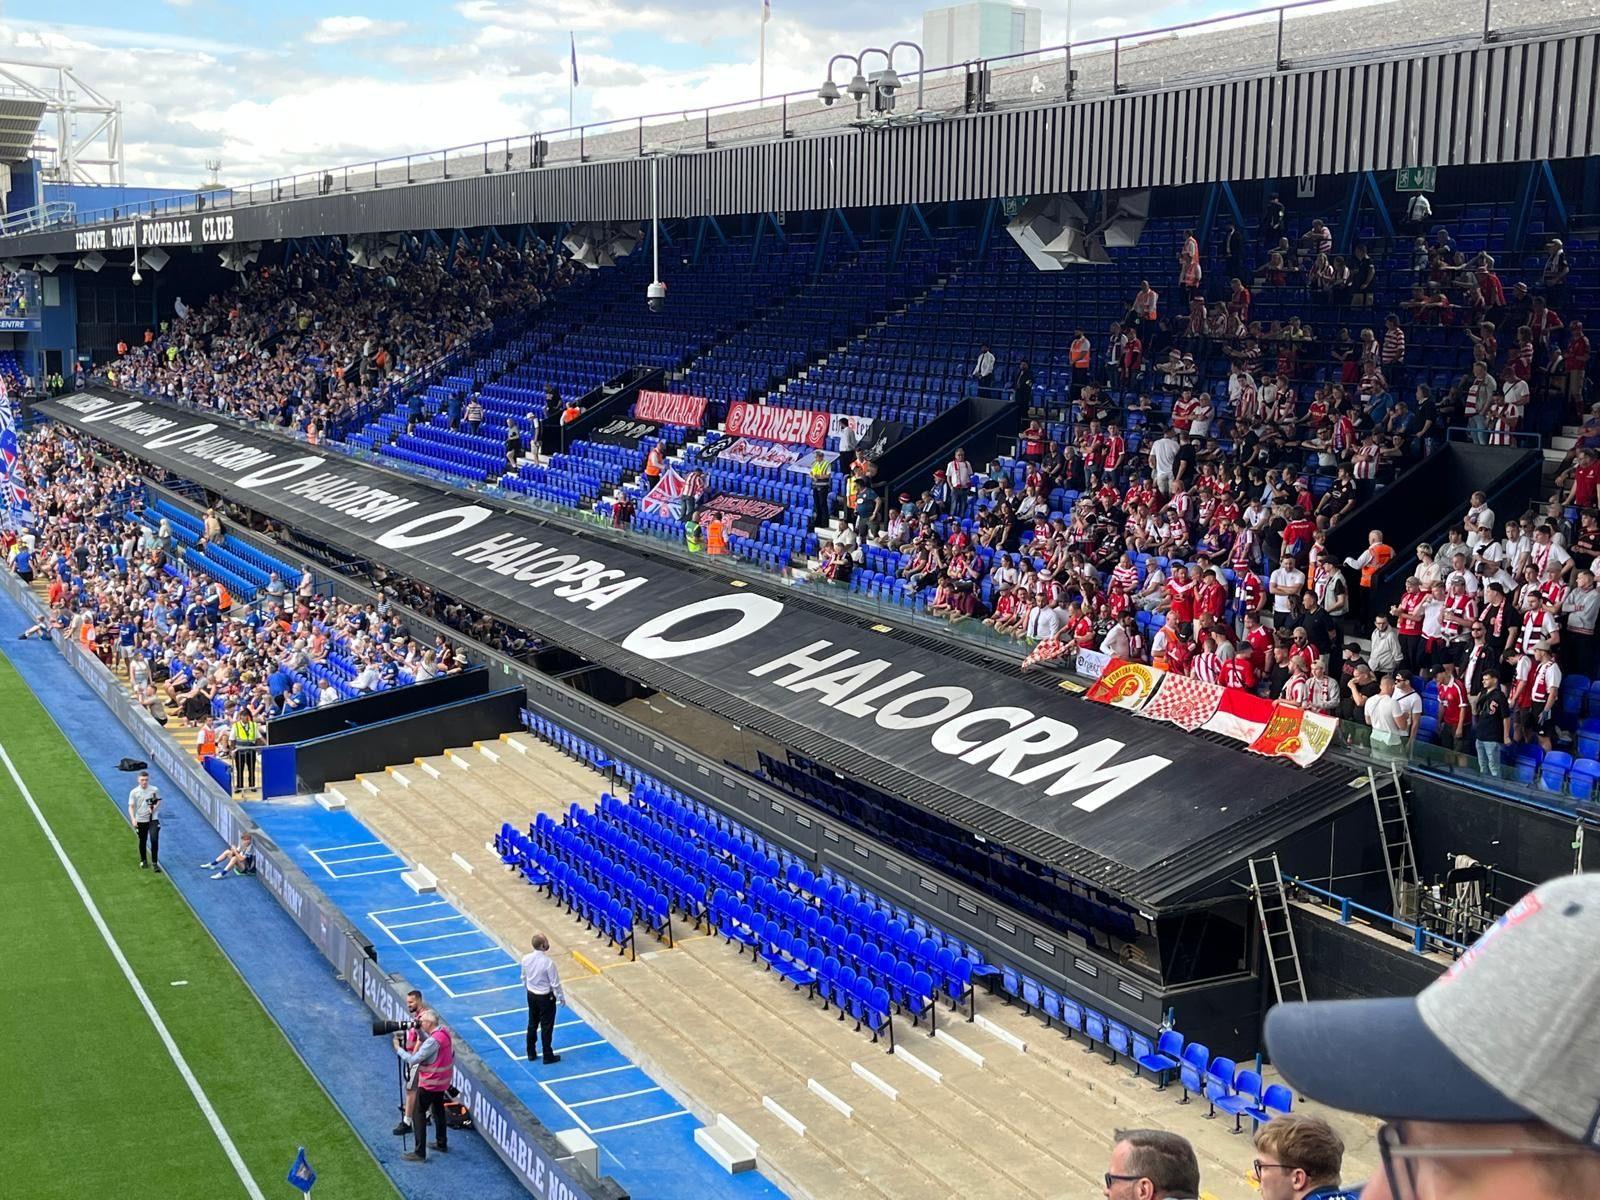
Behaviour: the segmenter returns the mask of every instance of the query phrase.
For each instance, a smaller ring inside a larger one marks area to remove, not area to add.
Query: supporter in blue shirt
[[[286,713],[294,713],[309,710],[312,706],[312,699],[299,681],[294,681],[288,692],[283,699],[282,711]]]
[[[33,579],[33,565],[32,552],[24,545],[17,553],[13,561],[14,569],[17,575],[25,581],[31,583]]]
[[[281,707],[283,697],[289,691],[294,682],[292,677],[280,662],[268,677],[268,686],[270,695],[273,701]]]

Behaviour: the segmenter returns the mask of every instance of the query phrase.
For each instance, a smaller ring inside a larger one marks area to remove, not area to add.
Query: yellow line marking
[[[573,958],[582,966],[591,972],[597,975],[601,974],[602,969],[594,963],[585,955],[580,951],[574,950],[572,953]]]

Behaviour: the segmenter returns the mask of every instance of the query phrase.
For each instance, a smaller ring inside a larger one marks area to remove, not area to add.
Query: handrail
[[[1340,910],[1339,923],[1349,925],[1354,912],[1381,924],[1407,930],[1411,936],[1411,948],[1414,953],[1423,954],[1431,948],[1455,958],[1468,951],[1466,945],[1424,927],[1358,903],[1347,897],[1309,883],[1295,876],[1288,876],[1285,881],[1289,887],[1312,894],[1332,902]]]
[[[660,147],[646,141],[647,123],[657,122],[651,132],[671,143],[686,145],[681,130],[704,130],[691,138],[707,149],[731,137],[787,139],[816,128],[816,118],[825,117],[829,132],[847,128],[845,122],[860,116],[857,106],[824,107],[811,89],[696,108],[672,110],[514,135],[365,162],[325,167],[247,184],[67,214],[50,225],[80,225],[142,217],[180,215],[286,199],[312,198],[450,178],[453,163],[459,175],[493,174],[544,166],[556,139],[569,151],[554,161],[584,163],[649,156]],[[1144,40],[1217,26],[1277,17],[1276,48],[1271,61],[1260,64],[1274,72],[1285,69],[1283,45],[1286,16],[1307,16],[1306,9],[1334,12],[1348,0],[1293,0],[1289,3],[1143,30],[906,73],[902,79],[947,89],[945,103],[931,111],[951,114],[985,110],[996,102],[992,88],[971,89],[972,78],[986,79],[996,69],[1020,76],[1036,75],[1041,62],[1064,68],[1064,85],[1054,96],[1036,95],[1032,87],[1000,103],[1053,103],[1062,95],[1073,97],[1078,64],[1087,50],[1095,63],[1109,59],[1109,95],[1128,90],[1122,69],[1122,52]],[[1165,86],[1182,79],[1213,74],[1207,55],[1181,57],[1168,74],[1165,65],[1152,82]],[[1492,23],[1494,0],[1483,0],[1483,24],[1460,34],[1487,45],[1499,36]],[[752,120],[723,129],[713,129],[712,114],[747,110]],[[632,130],[636,135],[596,154],[589,145],[597,135],[619,134]],[[419,180],[412,171],[417,165],[431,168]],[[1384,48],[1399,51],[1415,41]]]

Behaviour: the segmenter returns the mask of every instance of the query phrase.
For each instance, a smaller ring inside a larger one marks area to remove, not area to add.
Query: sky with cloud
[[[452,3],[281,0],[267,5],[220,0],[150,0],[132,7],[121,0],[10,0],[0,11],[0,58],[70,63],[86,83],[123,105],[128,183],[193,187],[206,177],[206,160],[220,159],[222,181],[237,184],[293,172],[563,127],[567,124],[569,36],[575,39],[580,78],[574,109],[580,123],[741,101],[756,96],[760,0],[460,0]],[[766,92],[814,91],[831,54],[920,37],[923,4],[899,0],[774,0],[767,35]],[[1136,9],[1121,0],[1048,0],[1041,4],[1043,44],[1061,45],[1071,18],[1075,41],[1245,8],[1212,0],[1159,0]]]

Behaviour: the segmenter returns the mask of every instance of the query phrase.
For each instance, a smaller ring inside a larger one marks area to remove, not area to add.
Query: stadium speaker
[[[1086,232],[1087,218],[1083,210],[1069,195],[1032,197],[1007,225],[1008,233],[1039,270],[1058,271],[1074,264],[1104,264],[1110,261],[1101,242]]]
[[[99,272],[106,264],[107,260],[104,255],[92,251],[80,257],[75,265],[77,269],[92,272]]]
[[[397,233],[388,235],[366,234],[352,238],[348,253],[353,264],[364,269],[375,269],[397,257],[403,240],[402,235]]]
[[[60,264],[58,259],[52,255],[46,255],[39,258],[35,264],[35,269],[45,272],[54,272]]]
[[[23,264],[21,259],[17,258],[7,258],[0,261],[0,268],[10,272],[15,272],[23,269]]]
[[[141,266],[146,269],[158,272],[164,268],[170,261],[170,255],[163,249],[156,247],[143,252],[140,257]]]
[[[261,247],[261,242],[227,244],[219,250],[219,260],[224,269],[236,272],[243,272],[248,265],[257,261]]]
[[[611,266],[637,248],[643,241],[642,227],[638,224],[585,223],[573,227],[563,238],[563,244],[574,261],[590,269],[597,269]]]
[[[1138,244],[1149,215],[1151,192],[1147,190],[1110,193],[1106,198],[1104,222],[1097,231],[1104,246],[1108,248],[1130,248]]]

